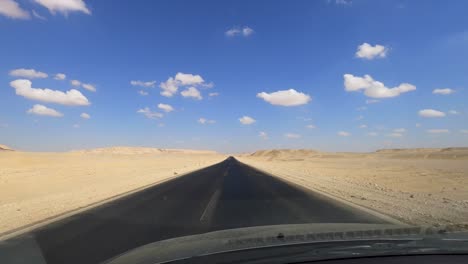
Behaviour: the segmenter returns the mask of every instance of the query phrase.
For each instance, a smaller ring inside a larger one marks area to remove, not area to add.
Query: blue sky
[[[0,30],[2,37],[0,53],[0,143],[19,149],[37,151],[57,151],[118,145],[208,149],[224,152],[240,152],[271,148],[311,148],[329,151],[368,151],[391,147],[440,147],[468,145],[468,21],[466,1],[321,1],[119,1],[110,5],[108,1],[56,0],[1,0],[0,5]]]

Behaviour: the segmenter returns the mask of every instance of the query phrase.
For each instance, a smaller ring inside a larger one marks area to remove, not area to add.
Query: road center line
[[[200,222],[203,222],[210,218],[211,218],[217,203],[219,199],[219,197],[221,193],[220,189],[217,189],[213,194],[210,199],[210,200],[205,209],[203,213],[200,218]]]

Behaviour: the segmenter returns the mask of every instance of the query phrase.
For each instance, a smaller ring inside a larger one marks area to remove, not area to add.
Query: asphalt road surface
[[[309,223],[385,223],[385,221],[373,215],[321,195],[287,183],[262,173],[231,158],[220,163],[127,196],[42,227],[15,239],[19,240],[28,238],[40,252],[47,263],[99,263],[131,249],[153,242],[170,238],[224,229],[263,225]]]

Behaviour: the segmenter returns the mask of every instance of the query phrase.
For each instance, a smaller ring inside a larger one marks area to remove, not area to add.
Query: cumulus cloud
[[[24,97],[28,99],[45,102],[65,105],[76,106],[83,106],[90,105],[90,103],[86,97],[78,90],[74,89],[64,92],[56,90],[52,90],[47,88],[33,88],[31,81],[23,79],[18,79],[10,82],[10,86],[16,90],[16,94]]]
[[[37,115],[45,116],[58,117],[62,117],[63,115],[63,114],[55,110],[56,109],[49,108],[43,105],[37,104],[27,111],[27,113]]]
[[[464,134],[468,134],[468,129],[462,129],[464,130],[460,130],[460,133]]]
[[[314,129],[317,127],[315,125],[311,124],[310,124],[306,126],[306,128],[310,129]]]
[[[338,136],[347,137],[351,135],[351,133],[344,131],[339,131],[337,134]]]
[[[64,80],[66,79],[66,75],[63,73],[57,73],[54,78],[56,80]]]
[[[82,83],[78,80],[71,80],[70,82],[72,86],[80,86],[81,84]]]
[[[406,129],[404,128],[396,128],[398,129],[394,129],[393,132],[398,133],[405,133],[406,131]]]
[[[377,45],[373,46],[367,43],[362,43],[364,44],[359,45],[355,54],[357,58],[361,58],[371,60],[377,58],[385,58],[388,51],[389,50],[385,46],[376,44]]]
[[[68,15],[68,13],[73,12],[81,12],[89,15],[92,13],[91,12],[86,5],[86,3],[82,0],[33,0],[37,3],[48,9],[50,13],[55,15],[58,12],[63,14],[64,15]]]
[[[28,79],[41,78],[47,78],[48,76],[49,75],[43,72],[37,71],[35,69],[31,69],[19,68],[20,69],[15,69],[10,71],[9,74],[10,76],[28,78]]]
[[[167,104],[165,104],[159,103],[157,107],[162,110],[166,112],[170,112],[175,110],[174,109],[171,105]]]
[[[431,109],[423,109],[418,112],[419,116],[429,118],[441,117],[445,117],[446,115],[445,113],[437,110]]]
[[[133,86],[136,86],[148,88],[151,87],[155,87],[156,81],[143,81],[137,80],[133,80],[129,83]]]
[[[203,78],[199,75],[187,74],[179,72],[179,73],[176,74],[175,79],[177,81],[183,86],[194,85],[199,85],[204,83],[204,82]]]
[[[370,132],[366,134],[369,136],[373,136],[371,137],[378,136],[378,133],[374,132]]]
[[[301,138],[301,135],[293,133],[286,133],[284,136],[289,139],[296,139]]]
[[[83,88],[89,91],[96,92],[96,90],[95,85],[89,84],[87,84],[83,83],[82,86]]]
[[[30,13],[27,11],[21,8],[17,2],[13,0],[0,0],[0,15],[6,16],[6,17],[14,19],[30,19]]]
[[[214,92],[207,94],[211,97],[217,96],[220,94],[217,92]]]
[[[239,118],[240,123],[244,125],[248,125],[252,124],[256,122],[256,120],[251,117],[247,116],[242,116],[244,117]]]
[[[430,129],[426,130],[428,132],[426,133],[437,134],[442,134],[451,132],[447,129]]]
[[[260,131],[258,136],[263,139],[265,140],[268,139],[268,134],[266,132],[262,131]]]
[[[262,92],[257,94],[257,97],[261,98],[267,102],[273,105],[288,106],[296,106],[306,104],[311,100],[311,97],[308,95],[297,91],[293,89],[288,89],[290,90],[281,90],[276,92],[270,93]]]
[[[167,97],[171,97],[175,94],[177,93],[179,86],[178,82],[173,78],[171,77],[165,82],[160,83],[160,88],[162,89],[161,94],[163,96]]]
[[[363,129],[368,127],[367,126],[366,124],[365,124],[363,124],[358,127]]]
[[[450,110],[449,113],[453,115],[457,115],[460,114],[458,111],[454,110]]]
[[[185,90],[185,94],[189,97],[194,97],[201,100],[201,95],[197,96],[191,96],[189,95],[194,94],[198,91],[195,87],[201,86],[202,87],[212,87],[215,85],[212,83],[205,83],[204,79],[199,75],[188,74],[179,72],[173,77],[169,77],[167,81],[160,83],[159,87],[162,89],[161,94],[162,95],[167,97],[171,97],[177,93],[179,87],[192,86]]]
[[[138,93],[139,94],[143,96],[147,96],[149,93],[145,91],[141,90],[139,90]]]
[[[434,94],[447,95],[452,94],[456,91],[455,90],[448,88],[442,88],[440,89],[435,89],[431,92]]]
[[[147,117],[147,118],[152,119],[162,118],[163,116],[163,114],[156,112],[151,111],[149,107],[144,107],[146,108],[140,109],[136,112],[139,113],[140,113]]]
[[[85,113],[81,113],[80,116],[81,118],[86,119],[90,119],[91,117],[89,114]]]
[[[231,37],[242,36],[247,37],[253,34],[254,32],[255,31],[251,28],[247,26],[246,26],[242,28],[238,27],[234,27],[226,31],[225,34],[227,37]]]
[[[193,87],[190,87],[180,93],[184,97],[189,97],[194,98],[201,101],[202,97],[199,90],[197,88]]]
[[[201,124],[213,124],[217,121],[213,120],[211,120],[201,117],[203,118],[199,118],[197,122]]]
[[[403,83],[396,87],[391,88],[387,88],[382,82],[376,81],[369,75],[365,75],[364,77],[353,76],[352,74],[344,74],[344,81],[345,91],[351,92],[363,90],[365,95],[369,97],[376,98],[389,98],[399,96],[400,94],[416,90],[416,88],[414,85],[407,83]]]

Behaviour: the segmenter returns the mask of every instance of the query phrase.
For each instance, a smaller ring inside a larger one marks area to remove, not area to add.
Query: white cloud
[[[13,0],[0,0],[0,14],[13,19],[29,19],[31,14],[27,11],[21,8],[17,2]]]
[[[51,103],[74,106],[81,106],[90,105],[90,103],[86,97],[78,90],[74,89],[64,92],[56,90],[37,88],[32,88],[32,82],[28,80],[22,79],[18,79],[10,82],[10,86],[16,90],[16,94],[32,100],[34,100]]]
[[[47,116],[56,117],[62,117],[63,115],[63,114],[51,108],[49,108],[43,105],[37,104],[27,111],[27,113],[37,115]]]
[[[137,80],[133,80],[129,83],[133,86],[137,86],[149,88],[147,87],[155,87],[156,81],[143,81]]]
[[[418,112],[419,116],[428,118],[441,117],[445,117],[446,115],[445,113],[437,110],[431,109],[423,109]]]
[[[247,37],[248,36],[252,35],[254,32],[255,31],[251,28],[246,26],[246,27],[243,28],[242,31],[243,36]]]
[[[86,5],[86,3],[82,0],[33,0],[37,3],[43,6],[48,9],[50,13],[55,14],[57,13],[55,12],[63,13],[61,14],[66,15],[70,12],[82,12],[89,15],[91,14],[91,12]]]
[[[156,112],[151,111],[149,108],[150,107],[146,107],[142,109],[140,109],[136,112],[144,115],[148,118],[151,119],[162,118],[163,116],[163,114]]]
[[[435,89],[431,92],[434,94],[438,94],[445,95],[453,94],[455,91],[455,90],[448,88],[444,88],[440,89]]]
[[[248,125],[252,124],[256,122],[256,120],[248,116],[244,116],[240,118],[239,119],[240,123],[244,125]]]
[[[18,69],[10,70],[9,75],[17,77],[21,77],[30,79],[39,78],[47,78],[48,76],[49,75],[43,72],[37,71],[34,69],[30,69],[20,68]]]
[[[454,110],[450,110],[449,113],[453,115],[457,115],[460,114],[458,111]]]
[[[340,131],[336,134],[339,136],[341,136],[346,137],[351,135],[351,133],[344,131]]]
[[[56,80],[64,80],[66,79],[66,75],[62,73],[57,73],[54,78]]]
[[[149,93],[145,91],[141,90],[139,90],[138,93],[139,94],[143,96],[147,96]]]
[[[207,94],[211,97],[217,96],[220,94],[217,92],[214,92]]]
[[[447,129],[427,129],[429,130],[425,130],[429,133],[434,134],[438,134],[449,133],[449,130]]]
[[[301,138],[301,135],[293,133],[286,133],[284,136],[289,139],[296,139]]]
[[[179,86],[178,82],[173,78],[171,77],[165,82],[163,82],[159,85],[162,90],[161,93],[161,95],[167,97],[171,97],[175,94],[177,93]]]
[[[416,90],[416,88],[414,85],[407,83],[403,83],[396,87],[391,88],[387,88],[382,82],[376,81],[369,75],[365,75],[364,77],[353,76],[352,74],[344,74],[344,81],[345,91],[352,92],[357,91],[364,90],[364,94],[369,97],[376,98],[389,98],[399,96],[400,94]]]
[[[369,136],[374,136],[372,137],[377,136],[378,136],[378,133],[374,132],[370,132],[366,134]]]
[[[33,16],[41,20],[47,20],[46,17],[43,16],[38,13],[34,10],[32,10],[32,12]]]
[[[213,124],[217,121],[213,120],[211,120],[201,117],[203,118],[199,118],[197,122],[201,124]]]
[[[89,91],[96,92],[96,90],[95,85],[89,84],[87,84],[83,83],[82,86],[83,88]]]
[[[357,58],[361,58],[371,60],[375,58],[385,58],[388,51],[389,50],[385,46],[376,44],[377,45],[373,46],[367,43],[362,43],[364,44],[359,45],[355,55],[356,55]]]
[[[175,77],[175,80],[179,82],[182,86],[195,85],[199,85],[204,83],[204,82],[203,78],[199,75],[187,74],[179,72],[178,72]]]
[[[419,127],[418,128],[422,126],[420,123],[417,123],[416,122],[415,127]]]
[[[171,105],[167,104],[163,104],[161,103],[156,106],[160,109],[161,109],[166,112],[170,112],[175,110],[174,109]]]
[[[368,127],[367,126],[366,124],[365,124],[363,124],[358,127],[363,129]]]
[[[352,1],[350,0],[336,0],[334,1],[336,5],[344,5],[348,6],[352,5]],[[328,0],[329,3],[332,0]]]
[[[80,125],[79,124],[75,124],[74,123],[73,128],[80,128]]]
[[[364,116],[363,115],[359,115],[356,119],[357,121],[365,119],[364,118]]]
[[[468,134],[468,129],[464,129],[459,131],[461,132],[459,133]]]
[[[404,128],[396,128],[398,129],[394,129],[393,132],[396,133],[405,133],[406,131],[406,129]]]
[[[225,35],[229,37],[242,36],[247,37],[253,34],[254,32],[255,31],[251,28],[247,26],[246,26],[242,28],[236,27],[234,27],[230,29],[225,32]]]
[[[372,99],[368,99],[367,101],[366,99],[366,104],[372,104],[380,102],[378,101],[380,100]]]
[[[213,83],[205,83],[204,79],[199,75],[188,74],[179,72],[173,77],[169,77],[167,81],[160,83],[159,87],[162,89],[161,94],[162,95],[167,97],[171,97],[177,93],[179,87],[188,86],[192,86],[187,89],[186,90],[185,94],[190,97],[190,95],[191,94],[196,94],[197,90],[195,87],[199,86],[204,87],[209,87],[207,88],[213,87]],[[191,96],[191,97],[195,97],[198,99],[202,99],[198,92],[198,96]]]
[[[266,140],[268,139],[268,134],[266,132],[262,131],[260,131],[258,136],[263,139]]]
[[[89,114],[85,113],[81,113],[80,116],[81,118],[86,119],[90,119],[91,117]]]
[[[82,83],[78,80],[72,80],[70,81],[71,85],[76,86],[80,86],[81,84]]]
[[[391,137],[397,138],[402,137],[403,137],[403,134],[401,133],[391,133],[386,136]]]
[[[190,87],[180,93],[184,97],[191,97],[201,101],[202,97],[198,89],[194,87]]]
[[[316,127],[315,125],[311,124],[310,124],[306,126],[306,128],[313,129],[317,128]]]
[[[276,92],[270,93],[262,92],[257,94],[257,97],[261,98],[267,102],[273,105],[288,106],[296,106],[306,104],[311,100],[311,97],[308,95],[297,91],[293,89],[288,89],[290,90],[281,90]]]

